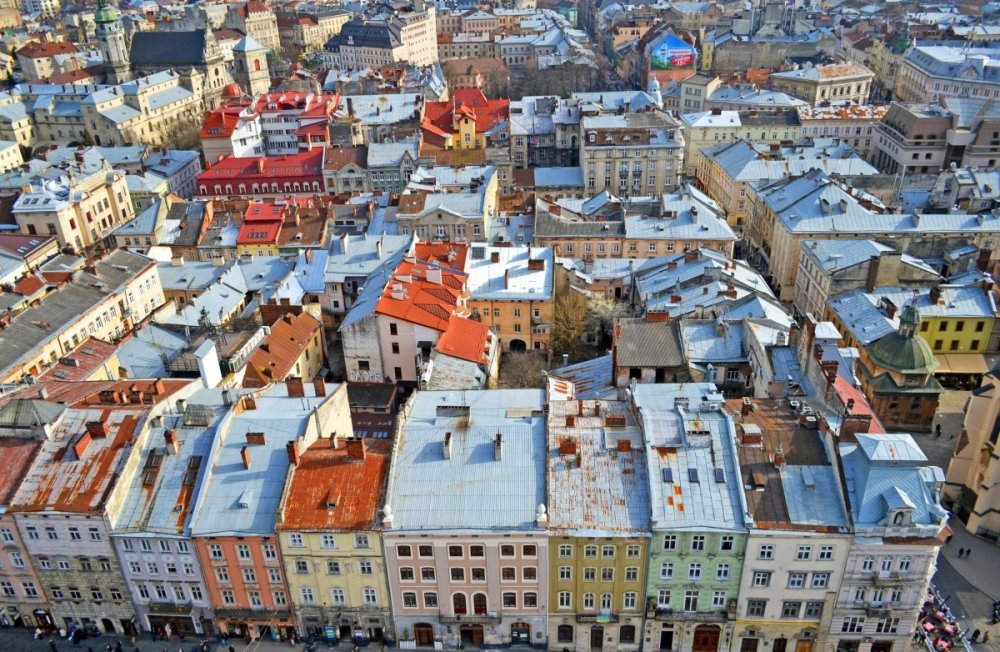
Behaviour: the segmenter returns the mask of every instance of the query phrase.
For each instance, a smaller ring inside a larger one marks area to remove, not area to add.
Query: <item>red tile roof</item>
[[[492,336],[489,325],[482,322],[472,320],[461,317],[453,317],[447,330],[441,334],[435,347],[442,354],[484,365],[489,363],[488,353]]]
[[[480,133],[493,129],[498,123],[509,119],[510,100],[506,99],[487,99],[480,89],[463,88],[456,90],[448,101],[438,102],[426,102],[423,127],[436,133],[440,132],[453,133],[453,117],[456,112],[474,119],[476,123],[476,131]]]
[[[50,380],[65,381],[79,381],[87,378],[103,365],[113,356],[118,349],[117,345],[94,338],[87,338],[71,352],[59,359],[57,363],[40,375],[36,381]],[[117,365],[113,372],[117,375]]]
[[[42,440],[14,437],[1,437],[0,442],[0,457],[3,461],[3,471],[0,475],[0,505],[8,505],[17,489],[26,475],[32,462],[35,458],[42,445]]]
[[[363,169],[367,169],[367,161],[368,149],[365,145],[358,147],[340,148],[332,147],[327,149],[325,157],[324,167],[328,170],[339,170],[349,164],[353,164]]]
[[[393,277],[386,286],[376,308],[376,313],[424,326],[442,332],[447,330],[452,315],[456,310],[459,297],[463,296],[467,276],[463,273],[448,269],[440,268],[441,283],[427,281],[426,276],[431,267],[423,262],[405,260],[399,267]]]
[[[35,251],[47,245],[55,237],[53,236],[6,233],[0,235],[0,250],[5,251],[10,254],[16,256],[28,256]]]
[[[346,442],[332,450],[328,439],[320,439],[302,453],[299,463],[293,470],[285,504],[283,520],[276,530],[367,530],[375,527],[389,466],[389,458],[392,445],[389,439],[359,439]],[[358,459],[363,446],[363,459]],[[354,450],[354,458],[348,451]]]
[[[222,194],[247,194],[251,190],[250,186],[253,182],[273,184],[278,184],[280,192],[288,193],[293,191],[284,189],[283,183],[306,183],[301,192],[312,192],[311,187],[314,182],[323,187],[322,169],[324,152],[321,147],[287,156],[237,158],[230,155],[198,175],[197,180],[198,194],[203,196],[221,194],[214,191],[214,186],[218,183],[222,188]],[[245,183],[247,192],[238,192],[239,183]],[[231,186],[233,191],[226,191],[225,185]]]
[[[871,408],[863,393],[857,388],[852,385],[844,378],[838,375],[834,382],[834,388],[842,404],[847,405],[848,400],[853,399],[853,407],[850,412],[850,416],[871,416],[871,422],[867,432],[873,434],[885,434],[886,430]]]
[[[261,387],[284,380],[291,370],[294,364],[321,328],[321,323],[308,313],[301,313],[297,315],[287,314],[272,325],[270,333],[256,350],[249,356],[243,387]]]
[[[415,246],[415,257],[419,260],[437,264],[457,270],[464,270],[468,248],[465,244],[457,243],[444,243],[422,242],[418,241]]]
[[[97,78],[103,78],[104,71],[102,66],[93,66],[85,68],[79,69],[53,75],[46,78],[46,82],[52,84],[62,84],[85,83]]]
[[[33,59],[51,57],[60,54],[71,54],[79,52],[72,42],[46,42],[36,41],[27,44],[16,51],[17,55]]]

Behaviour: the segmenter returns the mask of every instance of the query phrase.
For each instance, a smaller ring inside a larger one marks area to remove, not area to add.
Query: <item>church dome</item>
[[[95,12],[94,17],[96,24],[113,23],[118,22],[119,16],[117,9],[109,4],[106,0],[99,0],[97,9]]]
[[[222,93],[222,97],[227,98],[239,98],[243,96],[243,92],[241,88],[237,83],[233,82],[228,84],[223,88]]]
[[[900,326],[898,331],[887,334],[870,345],[868,349],[868,354],[872,361],[879,366],[896,372],[908,374],[931,374],[939,365],[930,347],[924,339],[917,334],[921,318],[918,310],[911,305],[906,305],[900,315]]]

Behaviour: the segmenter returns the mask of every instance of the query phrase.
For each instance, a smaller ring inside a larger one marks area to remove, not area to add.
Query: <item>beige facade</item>
[[[441,61],[445,61],[453,59],[492,58],[498,57],[499,53],[498,45],[489,33],[464,33],[442,35],[438,37],[438,56]]]
[[[684,128],[683,142],[684,146],[684,173],[691,177],[697,175],[698,155],[702,149],[733,141],[738,138],[759,144],[777,144],[783,141],[792,141],[796,139],[800,130],[799,119],[794,112],[779,110],[772,112],[742,111],[724,111],[719,108],[704,112],[681,115],[681,122]]]
[[[801,127],[801,137],[839,138],[854,148],[858,155],[871,162],[876,151],[876,126],[889,109],[885,106],[864,105],[864,106],[828,107],[799,107],[797,110]]]
[[[965,413],[962,434],[963,443],[958,446],[948,466],[942,500],[969,532],[981,536],[994,536],[1000,533],[1000,463],[993,451],[997,441],[997,434],[994,425],[1000,413],[1000,393],[988,391],[978,391],[971,394]],[[983,388],[997,381],[996,375],[991,373],[983,377]]]
[[[770,76],[770,84],[773,89],[796,97],[816,106],[832,102],[852,102],[863,106],[868,102],[875,74],[858,63],[813,66],[775,73]]]
[[[580,163],[584,176],[586,195],[606,190],[616,195],[655,196],[677,189],[685,140],[680,127],[669,115],[658,112],[645,112],[611,116],[586,117],[581,122]]]

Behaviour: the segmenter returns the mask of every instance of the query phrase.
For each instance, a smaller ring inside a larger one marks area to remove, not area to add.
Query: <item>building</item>
[[[31,306],[11,317],[4,332],[4,345],[0,351],[0,377],[6,383],[22,381],[26,375],[38,376],[72,351],[88,337],[109,341],[117,340],[141,323],[156,309],[164,303],[163,292],[155,262],[144,256],[124,250],[117,250],[75,274],[63,287],[53,291]]]
[[[586,116],[581,118],[580,165],[586,180],[586,192],[592,194],[605,190],[624,196],[656,196],[677,189],[682,168],[685,139],[680,126],[673,118],[663,112],[652,111],[641,113],[626,113],[619,115]]]
[[[965,43],[947,43],[943,44],[914,45],[903,57],[898,73],[896,89],[896,99],[901,102],[922,103],[939,103],[947,97],[991,98],[1000,88],[1000,83],[994,77],[993,72],[1000,57],[1000,53],[994,46],[969,46]]]
[[[836,64],[796,66],[791,70],[770,73],[769,84],[773,89],[801,99],[814,106],[842,102],[863,105],[868,103],[875,75],[864,66],[856,63],[840,63]]]
[[[966,407],[961,439],[948,466],[946,482],[943,488],[943,501],[969,532],[982,536],[1000,532],[1000,519],[996,507],[998,503],[997,492],[998,486],[993,480],[997,475],[997,460],[988,453],[995,437],[993,424],[997,421],[998,405],[994,373],[990,372],[984,375],[981,387],[973,390]]]
[[[801,126],[795,112],[778,109],[771,112],[745,111],[724,111],[720,109],[713,109],[703,112],[680,115],[680,121],[684,131],[684,173],[690,177],[697,176],[699,153],[704,149],[740,139],[759,144],[779,144],[785,141],[792,142],[797,138]]]
[[[19,48],[15,53],[17,61],[25,80],[45,80],[55,74],[64,72],[78,64],[78,60],[73,55],[80,53],[72,42],[62,41],[32,41]],[[71,62],[65,62],[68,58]],[[70,65],[65,67],[65,63]]]
[[[293,60],[301,55],[309,53],[318,53],[332,66],[336,60],[329,56],[324,56],[323,49],[331,38],[335,38],[354,14],[338,6],[326,7],[312,5],[311,9],[295,8],[291,11],[277,11],[277,24],[279,36],[285,56]]]
[[[637,384],[632,391],[632,404],[644,436],[652,511],[649,568],[646,584],[645,625],[644,638],[649,640],[652,650],[665,651],[695,649],[711,652],[729,649],[728,642],[734,640],[735,622],[733,618],[746,550],[746,505],[741,487],[742,473],[737,463],[735,426],[731,417],[722,408],[724,399],[711,382],[676,385]]]
[[[421,7],[407,12],[396,12],[387,17],[370,18],[361,16],[345,22],[337,35],[323,45],[327,62],[342,69],[359,69],[371,66],[390,66],[404,62],[420,66],[432,65],[438,61],[436,14],[434,6],[425,7],[420,3]]]
[[[743,492],[748,509],[748,532],[735,613],[734,639],[729,646],[750,652],[764,648],[764,640],[772,646],[806,652],[828,648],[829,619],[843,580],[842,574],[852,542],[832,433],[816,430],[816,417],[799,411],[786,400],[763,399],[759,400],[731,399],[725,404],[736,426],[737,451]]]
[[[51,425],[66,408],[54,403],[37,399],[22,398],[9,401],[0,410],[0,445],[7,470],[0,479],[0,535],[6,548],[2,556],[3,567],[0,571],[0,586],[3,590],[3,597],[0,603],[0,623],[5,627],[49,627],[57,625],[49,612],[46,592],[34,565],[30,563],[30,554],[16,524],[14,515],[10,510],[11,500],[26,477],[45,440],[53,430]]]
[[[380,278],[366,283],[365,289],[341,324],[340,334],[348,376],[372,378],[415,386],[424,373],[433,348],[441,336],[451,328],[459,328],[452,321],[452,316],[469,317],[467,277],[463,272],[415,260],[407,259]]]
[[[508,645],[514,642],[547,645],[548,613],[571,600],[568,596],[548,606],[549,562],[545,480],[545,398],[542,390],[496,390],[488,392],[418,392],[403,409],[396,437],[382,520],[387,572],[395,625],[401,639],[428,647],[438,640],[449,645]]]
[[[209,167],[197,176],[195,194],[200,197],[223,199],[261,199],[265,198],[282,199],[291,196],[313,196],[322,192],[324,185],[323,173],[324,149],[321,147],[286,156],[236,158],[231,156]]]
[[[187,383],[156,381],[105,383],[95,386],[79,385],[80,391],[65,409],[48,412],[51,436],[45,440],[9,507],[49,602],[52,621],[60,629],[97,628],[101,633],[122,635],[134,632],[134,613],[125,579],[107,524],[114,520],[121,504],[114,496],[119,478],[115,470],[126,464],[136,446],[151,434],[149,419],[162,407],[162,402]]]
[[[264,47],[268,52],[277,54],[281,49],[278,27],[275,15],[265,3],[255,0],[251,0],[242,4],[237,3],[229,6],[225,19],[225,26],[243,33],[249,36]]]
[[[938,406],[939,396],[943,390],[933,375],[939,364],[927,342],[917,332],[922,327],[920,311],[909,303],[901,309],[898,329],[880,337],[862,349],[858,367],[862,390],[877,418],[889,428],[894,430],[906,428],[929,431]]]
[[[844,575],[833,611],[830,626],[829,645],[835,649],[886,650],[907,646],[927,598],[928,585],[936,569],[938,551],[950,531],[947,525],[949,514],[939,503],[945,474],[939,467],[925,466],[927,459],[912,436],[905,434],[859,434],[855,435],[856,442],[841,441],[838,447],[855,538],[848,552]]]
[[[420,167],[412,175],[400,199],[395,216],[400,235],[414,235],[423,241],[472,242],[485,241],[489,225],[499,213],[498,173],[494,166],[471,165],[459,167]]]
[[[196,392],[181,401],[184,406],[180,412],[166,411],[155,419],[154,425],[133,454],[138,461],[122,479],[118,491],[122,505],[110,524],[112,539],[135,612],[137,630],[165,634],[169,629],[174,635],[191,636],[211,635],[215,630],[212,608],[201,565],[191,538],[190,526],[203,473],[210,463],[212,448],[220,429],[220,424],[229,411],[221,392],[213,388]]]
[[[368,146],[366,162],[371,189],[375,191],[394,193],[401,193],[407,185],[418,166],[419,152],[419,143],[416,139],[392,143],[372,143]]]
[[[629,407],[623,401],[561,400],[549,397],[547,427],[547,473],[549,524],[549,615],[548,638],[556,646],[588,646],[593,649],[638,650],[642,640],[643,589],[649,556],[649,523],[650,493],[642,433]]]
[[[271,81],[268,68],[267,55],[268,50],[249,35],[245,35],[232,49],[234,60],[234,81],[247,91],[251,97],[270,91]]]
[[[276,519],[290,465],[288,446],[310,448],[315,442],[353,434],[345,384],[327,387],[321,379],[307,384],[299,378],[290,378],[284,383],[241,396],[234,401],[203,476],[203,494],[192,516],[191,531],[204,573],[218,631],[234,637],[264,638],[270,636],[288,637],[296,631],[278,539],[275,533]]]
[[[872,162],[877,150],[876,145],[877,139],[875,131],[880,120],[886,115],[890,107],[870,105],[859,106],[855,105],[843,106],[800,106],[795,109],[798,113],[802,138],[837,138],[854,148],[861,158]]]
[[[481,90],[473,88],[455,89],[448,101],[426,102],[422,124],[423,140],[444,149],[483,149],[496,142],[507,142],[510,130],[510,99],[487,99]]]
[[[201,146],[206,162],[210,165],[231,156],[237,158],[263,156],[265,152],[260,114],[256,113],[252,106],[235,103],[228,104],[224,104],[206,115],[200,133]],[[241,93],[240,89],[225,89],[223,95],[223,100],[230,99],[231,93]]]
[[[767,261],[770,276],[783,301],[793,300],[802,240],[842,237],[890,238],[896,249],[922,259],[944,258],[947,252],[969,245],[978,250],[994,240],[1000,228],[1000,218],[987,214],[973,215],[961,214],[897,213],[889,211],[874,197],[856,189],[849,190],[819,170],[813,170],[799,177],[785,179],[754,190],[751,210],[744,231],[757,259]],[[836,215],[836,231],[830,227],[831,215]]]
[[[619,319],[614,328],[611,352],[613,370],[612,379],[615,387],[622,388],[629,387],[632,383],[657,384],[689,381],[687,362],[684,358],[678,320],[647,319],[640,317],[636,318]]]
[[[550,347],[554,303],[553,266],[554,261],[551,249],[543,247],[501,247],[473,245],[464,267],[468,278],[470,318],[487,324],[498,337],[504,351],[519,351],[528,350],[547,351]]]
[[[198,108],[214,109],[220,103],[223,89],[233,81],[225,61],[224,55],[211,29],[200,28],[190,31],[175,31],[155,30],[134,32],[129,42],[128,63],[134,77],[145,77],[166,70],[184,71],[202,103]],[[122,66],[116,58],[105,62],[109,67]]]
[[[327,628],[331,628],[339,639],[378,643],[396,639],[392,625],[380,519],[391,448],[389,440],[346,437],[346,433],[336,433],[329,439],[320,439],[307,448],[299,441],[288,443],[290,467],[281,499],[276,524],[298,635],[330,638]]]
[[[243,379],[243,387],[252,388],[266,387],[274,383],[284,382],[289,377],[312,379],[320,376],[320,371],[325,365],[323,328],[320,321],[307,312],[296,314],[288,313],[272,324],[266,338],[249,357]]]
[[[813,168],[822,169],[831,176],[845,178],[849,181],[857,177],[875,176],[879,173],[871,164],[859,157],[852,147],[839,139],[818,138],[804,141],[792,146],[784,146],[780,143],[755,144],[741,139],[701,150],[698,155],[697,182],[724,209],[729,225],[738,229],[742,227],[749,209],[748,193],[754,186],[779,180],[785,177],[803,174]]]
[[[462,317],[452,317],[453,326],[443,333],[435,345],[428,365],[421,379],[421,388],[431,390],[495,389],[498,383],[501,345],[498,337],[487,324]]]
[[[886,286],[890,284],[913,287],[931,285],[940,281],[941,277],[937,271],[922,261],[873,240],[804,240],[801,244],[802,252],[799,259],[799,272],[796,276],[793,302],[800,315],[810,314],[818,318],[825,314],[828,299],[863,287],[866,292],[872,292],[876,286]]]

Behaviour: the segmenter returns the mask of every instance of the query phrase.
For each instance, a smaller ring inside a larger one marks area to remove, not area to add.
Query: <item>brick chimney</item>
[[[303,381],[301,377],[290,377],[285,380],[288,397],[296,397],[301,398],[305,397],[305,393]]]
[[[92,438],[89,432],[85,432],[81,438],[74,445],[74,452],[78,460],[82,459],[84,453],[91,442]]]
[[[249,395],[245,395],[242,400],[243,410],[256,410],[257,407],[255,397]]]
[[[497,433],[494,440],[494,447],[495,459],[498,461],[502,461],[503,457],[503,439],[501,433]]]
[[[774,452],[772,458],[773,463],[775,467],[779,469],[785,465],[785,457],[781,445],[779,445]]]
[[[251,455],[249,446],[244,446],[241,450],[241,456],[244,468],[248,471],[251,467]]]
[[[99,421],[88,421],[86,424],[86,432],[93,438],[105,438],[109,433],[109,427],[105,422]]]
[[[560,440],[559,447],[559,451],[560,455],[576,455],[577,449],[576,441],[570,437],[565,437]]]
[[[348,456],[350,459],[362,461],[366,458],[366,448],[365,439],[358,437],[350,437],[345,439],[345,443]]]
[[[286,448],[289,463],[293,465],[297,465],[300,463],[301,457],[299,450],[297,441],[291,441],[286,444]]]
[[[929,295],[929,300],[932,305],[937,305],[941,297],[941,290],[939,286],[936,285],[930,288]]]
[[[164,434],[166,450],[168,454],[177,454],[179,451],[179,440],[176,431],[172,429],[166,429]]]
[[[443,439],[442,444],[442,455],[443,459],[451,459],[452,432],[446,432]]]
[[[322,377],[318,377],[313,380],[314,393],[316,397],[326,396],[326,388],[325,381]]]
[[[266,436],[264,432],[246,432],[246,440],[248,445],[262,445],[266,444]]]

